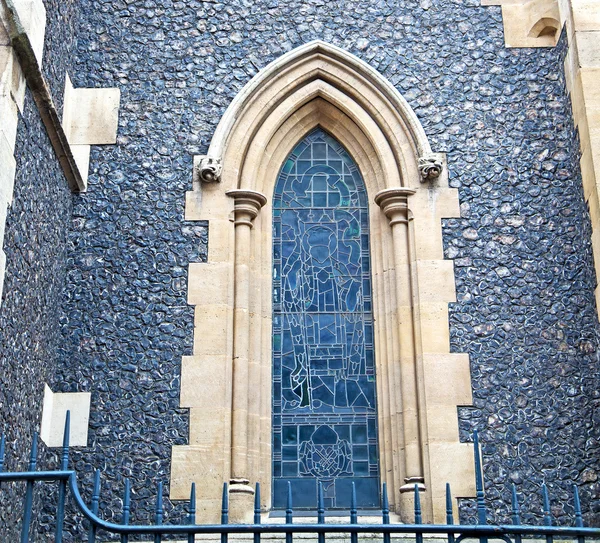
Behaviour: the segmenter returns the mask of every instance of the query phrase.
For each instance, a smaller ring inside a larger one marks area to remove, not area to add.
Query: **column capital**
[[[234,225],[244,224],[252,227],[252,222],[257,216],[261,208],[267,203],[267,198],[261,193],[257,191],[240,189],[234,189],[226,192],[226,195],[233,198],[235,202],[234,213]]]
[[[386,216],[390,221],[390,226],[402,222],[408,222],[408,214],[409,210],[408,203],[408,197],[415,194],[416,190],[406,187],[392,188],[383,190],[377,193],[375,197],[375,202],[381,209]]]

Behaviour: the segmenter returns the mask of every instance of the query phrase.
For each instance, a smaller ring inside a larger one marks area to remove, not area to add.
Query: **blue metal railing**
[[[353,483],[351,494],[350,523],[326,523],[322,484],[318,485],[317,508],[317,523],[294,524],[291,486],[288,482],[288,493],[284,524],[261,524],[260,497],[260,484],[256,484],[253,524],[229,524],[228,484],[223,485],[221,524],[196,525],[196,488],[192,482],[188,511],[187,524],[176,525],[163,523],[163,487],[159,482],[155,510],[155,523],[151,525],[130,525],[131,487],[129,479],[125,478],[121,524],[104,521],[99,515],[100,489],[100,471],[96,469],[90,507],[85,503],[79,491],[75,471],[68,469],[70,416],[67,412],[60,465],[60,469],[53,471],[36,471],[38,435],[34,435],[27,472],[4,472],[5,438],[0,437],[0,482],[21,481],[26,482],[21,531],[21,543],[29,543],[33,510],[33,496],[35,484],[41,482],[55,482],[59,485],[56,512],[55,542],[63,542],[66,497],[69,490],[80,514],[89,521],[88,542],[95,543],[99,531],[120,536],[121,543],[127,543],[130,536],[149,536],[151,541],[158,543],[166,536],[187,536],[188,543],[193,543],[196,534],[209,534],[220,535],[221,543],[228,543],[229,534],[252,534],[254,543],[260,543],[262,534],[284,534],[286,543],[293,543],[294,534],[307,533],[317,534],[318,543],[325,543],[327,534],[350,534],[350,543],[358,543],[359,534],[380,534],[384,543],[390,543],[392,534],[408,534],[414,536],[416,543],[422,543],[425,535],[445,536],[448,543],[460,543],[466,538],[478,539],[480,543],[487,543],[490,538],[500,539],[507,543],[521,543],[523,538],[545,538],[546,543],[553,543],[555,537],[584,543],[588,539],[600,539],[600,528],[584,527],[577,486],[573,486],[575,518],[573,527],[555,526],[552,518],[549,495],[546,485],[542,485],[543,511],[543,526],[522,525],[516,489],[513,484],[511,509],[512,525],[488,525],[477,432],[474,435],[477,525],[462,525],[454,523],[450,485],[446,484],[446,524],[423,524],[418,485],[414,490],[414,524],[391,524],[386,483],[382,488],[382,503],[381,524],[358,524],[356,491]]]

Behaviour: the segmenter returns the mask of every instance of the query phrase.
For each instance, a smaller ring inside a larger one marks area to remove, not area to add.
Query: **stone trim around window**
[[[252,511],[252,489],[248,482],[261,481],[263,508],[269,509],[271,501],[271,323],[272,195],[280,167],[294,145],[318,126],[333,135],[350,153],[365,180],[369,201],[381,470],[396,512],[408,520],[412,514],[412,490],[417,483],[426,491],[422,494],[424,517],[427,521],[445,521],[445,482],[450,482],[457,498],[473,496],[473,446],[459,441],[457,406],[471,404],[470,368],[467,354],[449,352],[448,302],[455,301],[453,262],[443,259],[441,218],[460,216],[457,190],[448,187],[445,155],[433,153],[417,117],[393,86],[365,62],[338,48],[317,40],[292,51],[260,71],[231,104],[215,132],[208,154],[196,161],[197,176],[186,202],[186,220],[209,220],[208,263],[190,264],[188,302],[196,306],[194,354],[183,358],[180,406],[190,408],[190,444],[172,448],[171,498],[187,498],[192,480],[201,486],[197,507],[203,520],[217,522],[223,481],[230,481],[231,515],[234,520],[246,520]],[[203,167],[213,167],[208,176]]]

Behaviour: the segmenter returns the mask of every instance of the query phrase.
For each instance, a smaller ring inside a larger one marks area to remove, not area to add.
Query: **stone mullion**
[[[376,201],[388,219],[392,231],[396,290],[399,364],[401,373],[402,412],[405,470],[404,484],[399,491],[412,491],[415,483],[423,486],[424,481],[419,420],[419,393],[417,383],[417,368],[413,306],[413,288],[411,274],[409,228],[409,212],[407,198],[416,191],[406,188],[382,190],[376,197]]]

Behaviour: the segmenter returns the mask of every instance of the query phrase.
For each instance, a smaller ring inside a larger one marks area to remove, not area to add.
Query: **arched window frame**
[[[270,504],[271,462],[271,334],[272,214],[270,198],[282,163],[296,144],[318,125],[331,134],[348,150],[362,173],[369,199],[381,474],[388,487],[393,508],[403,517],[411,514],[410,492],[416,483],[423,487],[423,511],[427,520],[444,521],[444,482],[451,482],[456,497],[472,496],[472,446],[459,442],[456,406],[472,403],[468,355],[449,352],[448,303],[455,300],[453,262],[443,260],[441,218],[459,216],[457,191],[448,187],[443,154],[434,154],[415,114],[395,88],[365,62],[338,48],[316,40],[281,57],[256,75],[233,101],[217,127],[206,157],[197,157],[194,189],[187,194],[186,220],[209,220],[209,262],[189,265],[189,303],[196,306],[194,354],[182,361],[181,407],[190,407],[190,445],[173,447],[171,497],[184,496],[202,469],[206,494],[198,506],[213,520],[223,480],[231,482],[232,514],[241,520],[252,511],[252,489],[247,482],[261,481],[263,506]]]

